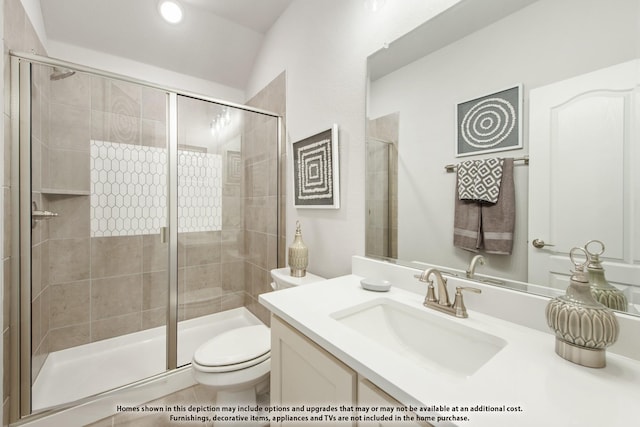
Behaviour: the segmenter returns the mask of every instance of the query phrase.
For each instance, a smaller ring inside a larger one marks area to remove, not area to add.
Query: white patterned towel
[[[495,158],[489,159],[464,161],[457,165],[458,183],[458,198],[461,200],[470,200],[483,201],[491,203],[496,203],[499,197],[502,172],[503,159]]]

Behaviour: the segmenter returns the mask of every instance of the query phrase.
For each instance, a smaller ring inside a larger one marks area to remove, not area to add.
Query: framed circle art
[[[458,157],[502,151],[522,148],[522,84],[478,98],[457,104],[456,109],[456,156]]]

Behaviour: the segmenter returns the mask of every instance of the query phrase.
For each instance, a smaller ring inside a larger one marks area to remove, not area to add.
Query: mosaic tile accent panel
[[[91,187],[91,237],[97,237],[159,234],[160,228],[166,225],[167,195],[166,169],[167,163],[167,154],[164,148],[152,147],[92,140],[90,153]],[[213,231],[221,229],[221,193],[221,155],[187,151],[180,151],[178,161],[179,232]]]
[[[179,232],[196,232],[221,230],[222,226],[222,160],[221,155],[191,151],[178,151],[178,204]]]

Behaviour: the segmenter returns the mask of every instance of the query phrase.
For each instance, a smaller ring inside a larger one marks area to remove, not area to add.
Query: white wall
[[[340,210],[306,210],[293,208],[293,191],[290,155],[287,166],[287,244],[291,243],[296,220],[301,222],[304,240],[309,248],[310,271],[328,278],[351,272],[351,255],[364,253],[365,234],[364,205],[364,169],[366,57],[414,27],[455,3],[459,0],[388,0],[383,9],[375,14],[364,9],[364,0],[294,0],[267,35],[262,49],[256,61],[247,91],[248,98],[286,69],[287,75],[287,144],[305,138],[328,128],[334,123],[339,124],[341,205]]]
[[[399,258],[407,260],[425,260],[431,263],[464,269],[473,254],[452,247],[455,174],[445,172],[442,166],[461,161],[454,156],[455,130],[455,104],[523,83],[524,89],[524,148],[485,156],[518,157],[528,152],[527,124],[528,94],[531,89],[637,57],[637,29],[637,0],[540,0],[527,8],[372,83],[370,103],[372,119],[395,111],[400,111],[399,176]],[[492,255],[482,272],[527,282],[528,218],[528,167],[515,166],[515,175],[517,210],[514,252],[511,257]]]

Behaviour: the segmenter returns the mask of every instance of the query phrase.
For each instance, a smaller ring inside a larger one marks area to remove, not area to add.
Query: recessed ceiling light
[[[161,15],[168,22],[172,24],[177,24],[182,20],[183,16],[183,12],[181,6],[176,1],[165,0],[160,2],[158,7]]]

